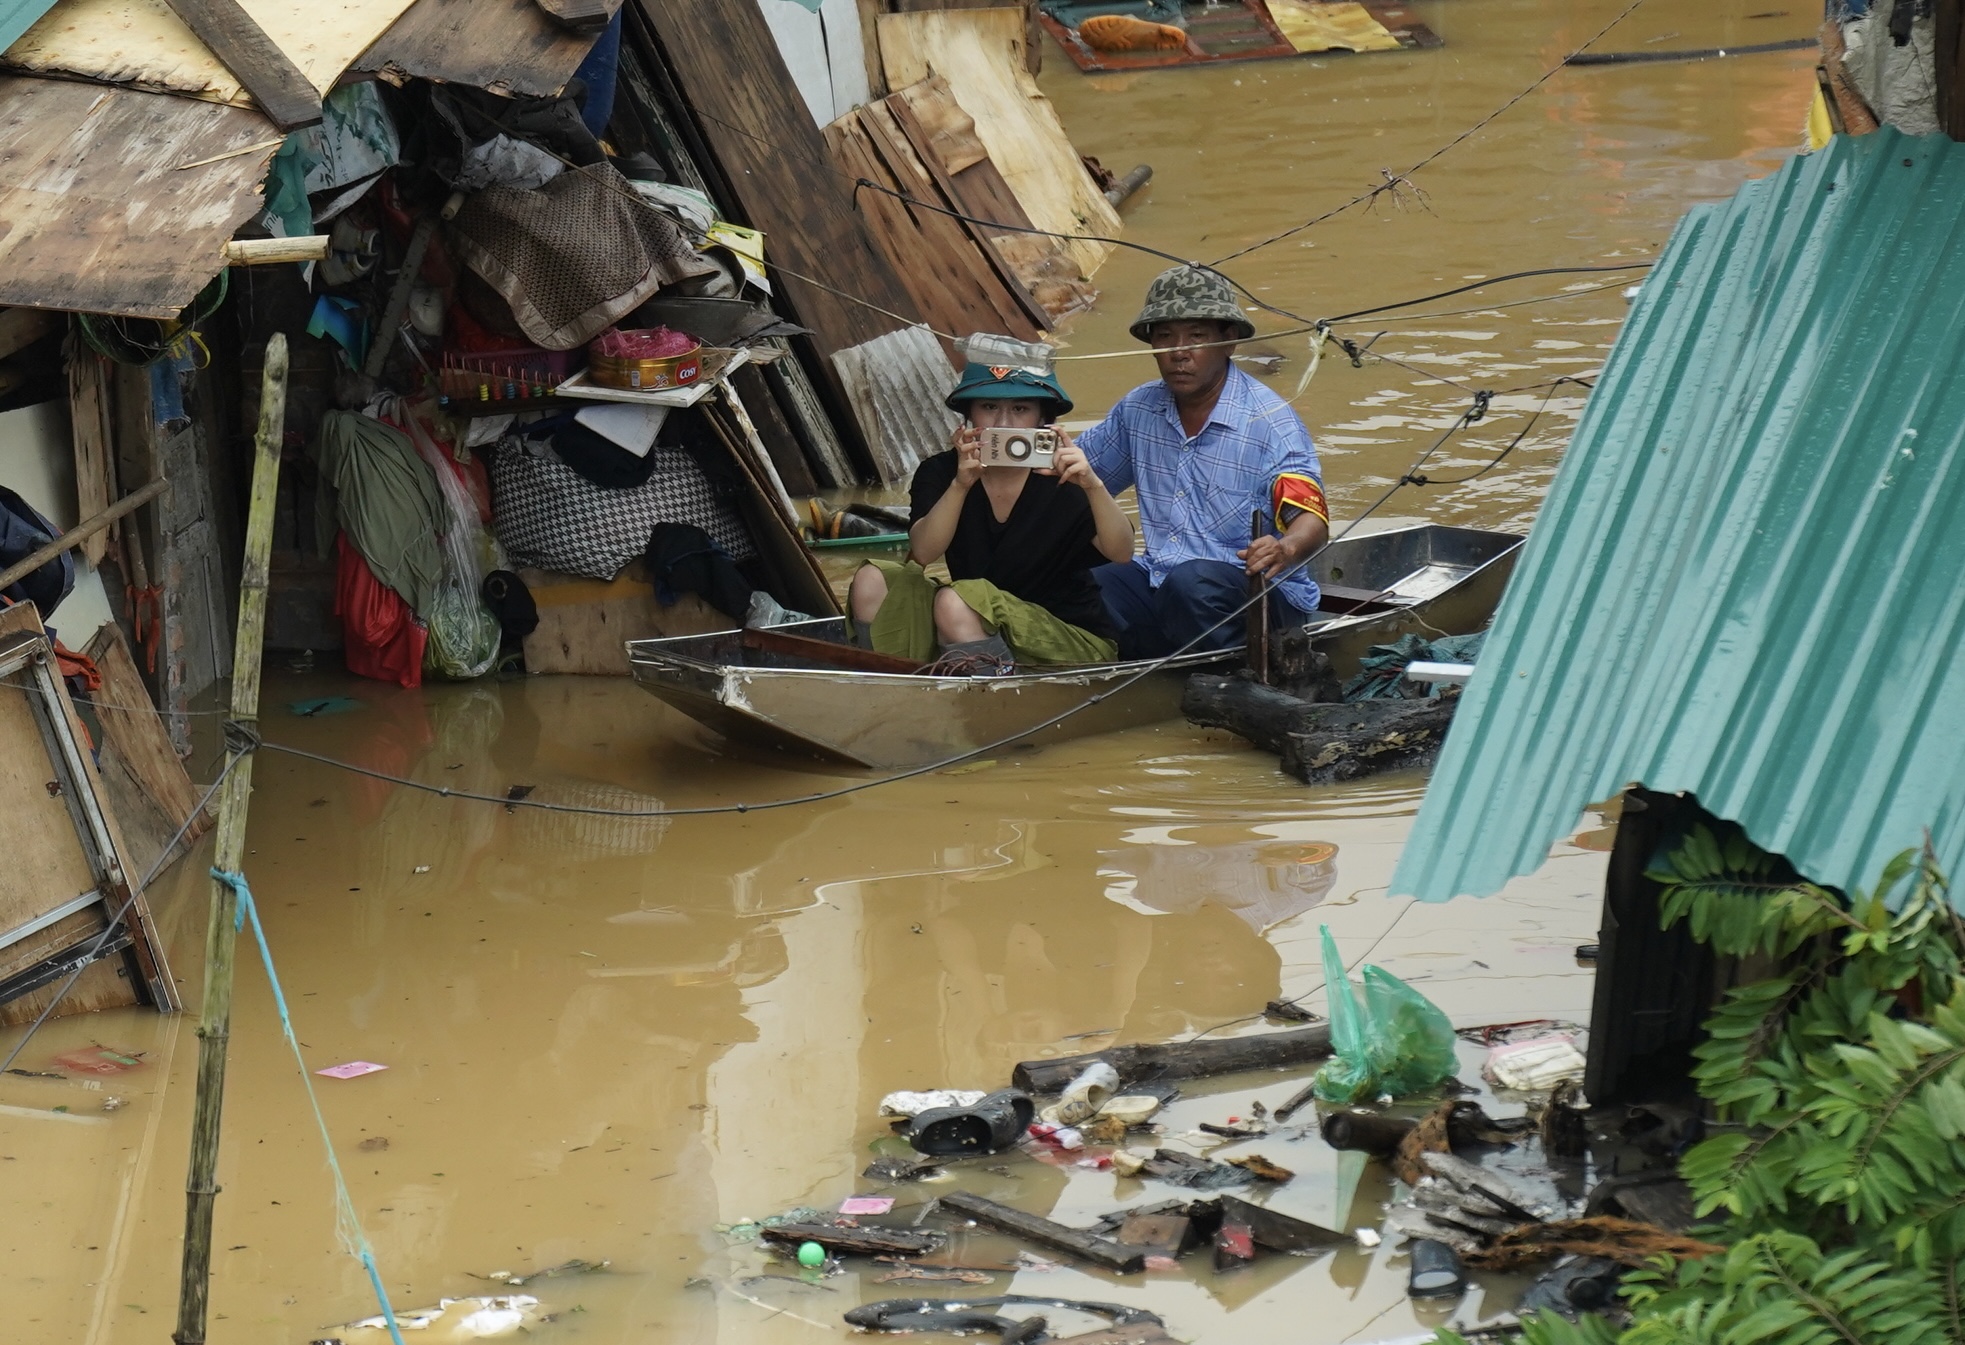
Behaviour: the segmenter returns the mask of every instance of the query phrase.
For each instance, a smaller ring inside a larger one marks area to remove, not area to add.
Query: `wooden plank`
[[[578,33],[593,35],[604,29],[621,6],[622,0],[534,0],[539,9],[558,25]]]
[[[108,361],[87,347],[74,332],[65,342],[65,359],[73,440],[78,518],[89,519],[109,509],[116,498],[115,473],[112,459]],[[112,538],[108,530],[91,534],[79,547],[91,566],[99,566]]]
[[[197,808],[200,793],[175,752],[161,716],[155,711],[124,634],[114,623],[107,623],[85,649],[102,674],[102,686],[90,699],[104,741],[100,745],[104,779],[130,781],[134,789],[112,789],[112,806],[132,846],[131,860],[139,877],[156,861],[163,845]],[[186,833],[187,846],[210,829],[211,817],[200,813]],[[156,842],[139,847],[139,834]]]
[[[533,569],[519,571],[537,606],[541,624],[523,643],[527,670],[531,673],[626,676],[630,672],[625,647],[626,641],[706,633],[731,629],[731,619],[709,607],[697,594],[683,594],[673,606],[658,604],[643,562],[637,559],[610,583]]]
[[[809,666],[828,667],[875,673],[916,674],[923,666],[913,661],[857,647],[771,629],[747,629],[742,633],[741,642],[744,648],[790,656]]]
[[[826,357],[920,321],[917,306],[853,207],[850,183],[831,167],[823,141],[793,83],[763,16],[754,4],[704,0],[637,0],[667,64],[717,161],[728,191],[718,193],[718,202],[767,235],[767,256],[788,268],[774,274],[775,294],[793,310],[786,315],[814,330],[813,346]],[[819,364],[835,397],[845,405],[844,392],[828,359]],[[791,272],[817,279],[825,288],[807,282]]]
[[[819,616],[839,615],[840,605],[816,557],[800,536],[795,514],[787,518],[788,502],[781,501],[782,487],[771,477],[767,463],[750,443],[742,422],[748,420],[739,400],[726,394],[722,402],[707,402],[701,408],[706,422],[731,454],[753,488],[742,499],[743,514],[761,556],[781,586],[778,598],[788,608]]]
[[[1023,11],[1011,8],[885,15],[879,21],[880,46],[889,87],[903,89],[937,73],[946,80],[956,101],[974,120],[978,136],[1035,226],[1061,234],[1116,236],[1121,226],[1118,214],[1083,166],[1056,112],[1023,65],[1026,46]],[[1065,244],[1082,277],[1089,277],[1110,253],[1112,245],[1079,238]]]
[[[879,106],[883,118],[890,118],[914,152],[913,157],[932,181],[936,195],[928,197],[920,187],[910,191],[910,196],[965,214],[970,214],[959,201],[949,172],[938,158],[931,134],[916,114],[917,103],[930,103],[928,96],[909,97],[904,90]],[[1037,303],[985,230],[985,226],[952,216],[935,216],[958,229],[989,268],[1013,310],[998,302],[1008,322],[1020,318],[1031,325],[1033,337],[1051,326],[1050,315]],[[939,102],[961,114],[942,85]],[[979,159],[968,160],[963,166],[971,170],[988,161],[986,153]],[[935,213],[916,210],[917,215]]]
[[[787,491],[794,496],[809,496],[817,493],[819,488],[799,438],[757,366],[747,365],[731,374],[731,382],[751,414],[761,441]]]
[[[57,331],[66,320],[59,314],[28,308],[0,309],[0,359],[9,358]]]
[[[228,69],[268,118],[283,132],[318,123],[324,118],[320,93],[235,0],[163,0]]]
[[[264,207],[258,189],[280,136],[257,112],[192,100],[65,81],[0,75],[0,216],[9,226],[0,233],[0,303],[154,318],[174,318],[222,267],[221,247],[236,228]],[[185,170],[178,165],[247,150]]]
[[[1025,312],[1025,304],[1006,288],[961,222],[880,192],[865,191],[860,199],[870,226],[890,260],[899,268],[927,323],[938,332],[1001,331],[1030,340],[1042,331],[1042,322]],[[947,204],[935,182],[886,104],[871,104],[827,127],[828,142],[839,147],[836,159],[844,165],[856,164],[862,176],[917,200]]]
[[[414,78],[478,87],[505,96],[557,96],[592,47],[596,33],[571,31],[552,21],[536,0],[418,0],[355,61],[354,69],[400,85]]]
[[[66,0],[6,51],[8,65],[35,73],[72,75],[103,84],[135,86],[243,107],[250,96],[235,71],[166,4],[157,0]],[[236,5],[318,94],[331,89],[350,64],[406,11],[413,0],[235,0]]]

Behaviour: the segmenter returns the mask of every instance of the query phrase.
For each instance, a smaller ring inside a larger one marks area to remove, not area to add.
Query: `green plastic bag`
[[[1350,1104],[1382,1096],[1401,1097],[1433,1086],[1456,1073],[1456,1039],[1445,1013],[1398,978],[1374,965],[1364,966],[1362,999],[1348,977],[1328,926],[1321,926],[1322,950],[1331,1028],[1332,1057],[1314,1076],[1315,1096],[1327,1102]]]

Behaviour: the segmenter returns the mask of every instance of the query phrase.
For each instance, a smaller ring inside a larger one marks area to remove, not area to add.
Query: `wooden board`
[[[254,104],[283,132],[319,123],[323,117],[321,94],[236,0],[164,0],[171,10],[220,61],[251,97]]]
[[[635,9],[644,17],[723,178],[713,195],[745,225],[765,231],[767,264],[776,261],[789,269],[772,274],[778,311],[815,331],[811,344],[824,357],[920,321],[915,304],[853,206],[850,182],[830,166],[824,141],[797,92],[764,19],[754,4],[707,0],[636,0]],[[828,360],[818,362],[841,405],[846,399]],[[790,272],[815,278],[829,288],[807,283]],[[836,289],[865,302],[853,302],[831,292]]]
[[[246,105],[251,99],[240,79],[162,0],[63,0],[5,53],[8,64],[31,72],[74,75],[101,82],[194,95],[222,103]],[[361,52],[386,31],[409,7],[412,0],[238,0],[238,6],[319,93],[325,94]]]
[[[149,871],[168,841],[197,807],[200,793],[175,752],[162,717],[156,712],[122,631],[113,623],[107,623],[84,650],[102,673],[102,686],[91,698],[91,708],[101,731],[100,752],[101,774],[138,878]],[[186,833],[187,846],[210,829],[213,821],[208,813],[199,816]]]
[[[625,641],[695,634],[730,629],[734,622],[708,606],[697,594],[683,594],[675,605],[666,608],[657,602],[643,562],[635,561],[610,583],[534,569],[519,570],[537,606],[541,624],[523,643],[527,671],[537,674],[629,675]]]
[[[1025,68],[1025,15],[1019,8],[990,9],[883,15],[879,20],[880,44],[888,87],[900,90],[938,73],[946,80],[956,102],[974,121],[976,134],[1034,225],[1060,234],[1118,235],[1121,219],[1083,166],[1054,108]],[[1093,275],[1113,245],[1079,239],[1064,244],[1083,278]]]
[[[960,220],[882,192],[863,190],[859,204],[870,229],[903,279],[928,325],[937,331],[964,334],[977,331],[999,332],[1033,340],[1043,331],[1045,317],[1012,275],[1007,284],[994,263]],[[956,209],[916,152],[889,101],[857,109],[825,129],[828,146],[841,170],[925,203]]]
[[[89,519],[111,507],[117,497],[112,459],[108,362],[84,345],[77,335],[71,334],[64,345],[74,455],[78,519]],[[100,566],[116,527],[89,536],[78,549],[92,567]]]
[[[258,189],[281,137],[259,113],[204,102],[65,81],[0,75],[0,221],[0,304],[164,318],[176,316],[223,267],[222,246],[236,228],[264,207]],[[190,168],[180,166],[241,150],[249,151]]]
[[[418,0],[353,64],[356,71],[373,74],[399,85],[414,78],[479,87],[501,95],[557,96],[591,48],[597,34],[571,32],[554,23],[533,0]]]
[[[1062,311],[1088,306],[1095,294],[1088,285],[1077,282],[1084,295],[1072,294],[1065,306],[1055,309],[1038,298],[1015,259],[1022,259],[1035,279],[1055,275],[1075,277],[1076,270],[1062,240],[1029,231],[1029,219],[974,132],[974,121],[956,103],[945,82],[937,76],[895,94],[884,105],[935,182],[943,205],[965,217],[958,221],[1009,296],[1040,331],[1052,327]]]

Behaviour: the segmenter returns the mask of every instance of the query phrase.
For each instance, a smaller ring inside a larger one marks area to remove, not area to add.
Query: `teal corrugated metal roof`
[[[53,7],[55,0],[0,0],[0,52],[4,52]]]
[[[1947,871],[1965,881],[1965,195],[1965,145],[1886,130],[1831,145],[1684,217],[1639,295],[1582,418],[1499,611],[1390,888],[1432,900],[1489,892],[1538,867],[1587,806],[1631,784],[1688,793],[1824,885],[1868,885],[1888,857],[1931,833]]]

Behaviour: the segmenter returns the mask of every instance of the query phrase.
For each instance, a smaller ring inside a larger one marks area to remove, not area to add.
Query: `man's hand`
[[[958,427],[951,437],[951,444],[957,455],[957,467],[955,484],[965,491],[974,486],[981,478],[984,470],[980,454],[980,432],[974,427],[965,424]]]
[[[1291,538],[1266,535],[1252,541],[1250,545],[1236,554],[1244,560],[1247,573],[1252,575],[1259,574],[1270,580],[1277,580],[1301,558],[1303,552],[1291,543]]]
[[[1068,483],[1076,485],[1093,497],[1106,493],[1104,484],[1090,465],[1083,451],[1068,434],[1059,430],[1060,444],[1053,458],[1053,466],[1048,469],[1037,469],[1043,474],[1056,476]]]

